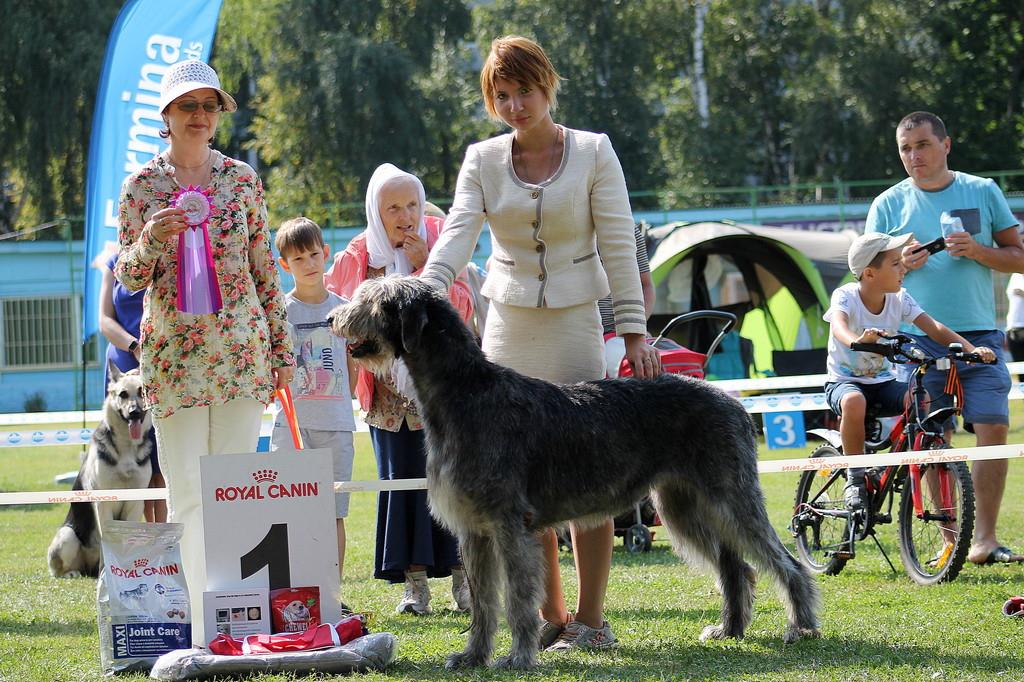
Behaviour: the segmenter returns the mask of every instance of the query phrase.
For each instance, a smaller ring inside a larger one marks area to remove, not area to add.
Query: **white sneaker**
[[[416,615],[426,615],[432,612],[429,604],[431,596],[426,571],[411,572],[407,571],[405,575],[405,591],[402,599],[396,608],[396,613],[410,613]]]
[[[467,613],[471,611],[471,598],[470,585],[465,573],[464,569],[452,569],[452,594],[455,605],[455,611],[461,613]]]

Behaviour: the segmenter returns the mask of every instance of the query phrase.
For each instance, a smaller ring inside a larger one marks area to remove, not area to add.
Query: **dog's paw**
[[[82,572],[75,570],[74,570],[55,576],[56,577],[64,579],[65,578],[78,578],[83,576]]]
[[[455,670],[467,668],[484,666],[487,662],[486,658],[472,653],[468,651],[461,651],[449,655],[445,663],[446,670]]]
[[[788,626],[785,631],[783,637],[783,642],[786,644],[791,644],[803,638],[818,638],[822,635],[819,630],[815,628],[810,629],[806,628],[801,628],[794,626]]]
[[[500,670],[528,670],[536,666],[535,657],[528,654],[515,655],[511,654],[499,658],[492,664],[492,668]]]
[[[718,623],[720,624],[706,626],[703,630],[699,638],[699,641],[704,642],[711,640],[719,640],[733,637],[737,639],[741,639],[742,635],[738,636],[730,633],[727,629],[724,624]]]

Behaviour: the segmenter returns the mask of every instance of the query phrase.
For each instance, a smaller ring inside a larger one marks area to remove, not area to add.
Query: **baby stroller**
[[[730,312],[713,310],[702,310],[681,314],[671,319],[664,327],[657,338],[649,338],[648,343],[658,349],[665,373],[681,374],[700,379],[705,378],[705,369],[709,360],[724,338],[736,325],[737,317]],[[634,509],[614,518],[615,536],[622,536],[626,550],[632,553],[649,551],[654,537],[649,527],[661,524],[650,497],[646,497],[635,505]],[[706,353],[700,353],[686,348],[667,336],[678,326],[699,320],[712,320],[717,331],[709,345]],[[618,377],[629,377],[633,375],[627,360],[623,357],[618,369]],[[567,532],[560,532],[559,538],[560,543],[571,549],[571,542]],[[610,333],[605,340],[615,335]]]

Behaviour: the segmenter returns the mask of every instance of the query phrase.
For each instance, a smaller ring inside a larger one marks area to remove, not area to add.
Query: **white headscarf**
[[[384,227],[380,213],[380,194],[385,185],[396,179],[408,179],[414,181],[418,189],[420,214],[417,232],[422,239],[426,240],[426,229],[424,219],[425,193],[422,183],[416,176],[406,172],[389,163],[385,163],[377,167],[370,179],[367,190],[365,206],[367,218],[367,245],[369,256],[369,266],[375,268],[385,268],[386,274],[398,273],[404,275],[411,274],[414,270],[403,249],[393,247]]]

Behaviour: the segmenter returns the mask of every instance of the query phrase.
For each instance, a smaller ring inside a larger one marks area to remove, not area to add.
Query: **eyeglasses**
[[[208,113],[215,113],[223,111],[223,106],[220,102],[210,101],[206,101],[200,104],[197,100],[184,100],[186,101],[177,102],[176,106],[179,111],[186,113],[192,113],[198,110],[201,106],[204,111]]]

